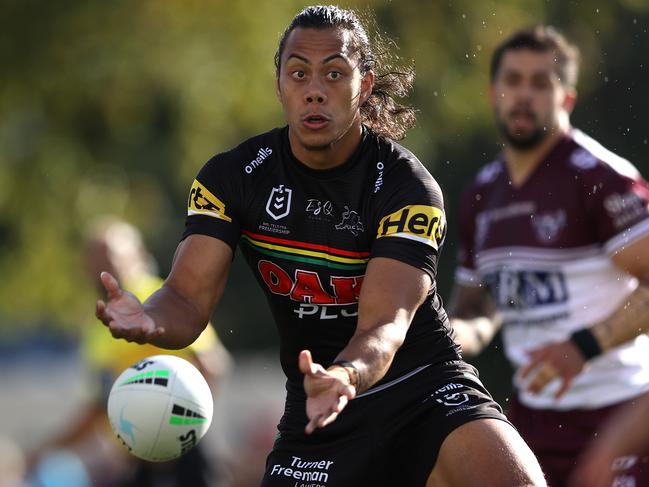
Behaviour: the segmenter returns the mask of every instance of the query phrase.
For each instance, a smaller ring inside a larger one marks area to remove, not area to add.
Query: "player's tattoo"
[[[632,339],[641,333],[649,331],[649,287],[645,286],[639,286],[627,299],[625,304],[619,307],[617,311],[608,319],[593,326],[592,330],[603,349],[608,349],[626,342]]]

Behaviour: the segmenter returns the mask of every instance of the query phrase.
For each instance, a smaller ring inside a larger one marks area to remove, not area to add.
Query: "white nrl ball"
[[[108,417],[112,428],[117,437],[132,454],[144,460],[159,462],[170,460],[179,457],[194,447],[207,431],[211,423],[213,411],[213,400],[209,386],[199,371],[189,362],[179,357],[168,355],[155,355],[138,362],[123,372],[114,383],[108,399]]]

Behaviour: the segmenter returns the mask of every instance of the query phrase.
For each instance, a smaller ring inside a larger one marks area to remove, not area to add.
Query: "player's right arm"
[[[163,286],[146,300],[143,304],[132,294],[122,290],[114,277],[107,273],[102,273],[101,280],[107,292],[107,301],[97,301],[96,315],[110,330],[113,337],[139,343],[151,343],[161,348],[178,349],[188,346],[198,337],[207,324],[211,313],[223,292],[233,256],[232,247],[219,239],[203,235],[190,235],[179,244],[175,254],[171,271]]]
[[[488,292],[484,286],[469,286],[456,283],[453,289],[449,305],[450,322],[456,334],[456,339],[462,347],[463,352],[467,357],[479,354],[491,340],[500,327],[501,322],[496,312],[495,306]]]

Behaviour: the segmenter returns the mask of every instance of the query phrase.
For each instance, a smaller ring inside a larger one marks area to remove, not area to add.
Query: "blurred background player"
[[[497,48],[492,58],[490,98],[505,145],[498,159],[484,167],[464,194],[460,210],[460,249],[455,288],[451,300],[452,323],[466,354],[477,354],[502,324],[505,353],[517,369],[514,380],[517,396],[510,405],[509,416],[538,457],[552,486],[565,485],[581,451],[592,441],[607,416],[649,389],[649,337],[637,334],[649,328],[649,290],[640,283],[649,281],[649,187],[636,168],[570,125],[569,118],[575,102],[579,52],[551,27],[539,26],[515,33]],[[649,467],[637,464],[625,473],[639,485],[649,485]]]
[[[229,355],[218,339],[212,326],[208,326],[193,344],[183,350],[163,350],[149,344],[141,345],[113,339],[106,328],[89,323],[82,329],[82,359],[92,379],[93,398],[75,418],[74,422],[57,437],[49,441],[32,454],[30,464],[34,465],[44,453],[57,449],[78,447],[90,443],[102,452],[97,462],[92,462],[92,455],[83,455],[88,462],[92,485],[105,485],[131,487],[186,486],[210,486],[223,485],[225,474],[214,449],[204,441],[177,460],[161,463],[146,462],[129,455],[114,437],[107,420],[106,411],[107,398],[114,381],[122,371],[148,356],[159,354],[177,355],[193,363],[207,379],[214,395],[217,386],[229,363]],[[113,217],[102,217],[89,226],[84,249],[87,271],[100,293],[103,288],[97,278],[100,272],[107,271],[119,276],[125,288],[143,300],[161,285],[153,257],[147,252],[140,233],[134,226]]]

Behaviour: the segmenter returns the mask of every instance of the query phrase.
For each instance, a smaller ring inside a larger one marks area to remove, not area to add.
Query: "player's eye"
[[[538,89],[542,90],[546,89],[551,86],[551,81],[548,79],[544,77],[540,77],[538,78],[534,78],[532,83],[535,88]]]
[[[290,73],[291,77],[297,80],[301,80],[305,78],[306,74],[303,70],[295,70]]]
[[[337,80],[341,78],[342,77],[342,73],[337,71],[331,71],[327,73],[327,78],[330,80]]]
[[[516,86],[520,83],[521,79],[521,77],[516,75],[509,75],[504,77],[504,84],[511,87]]]

